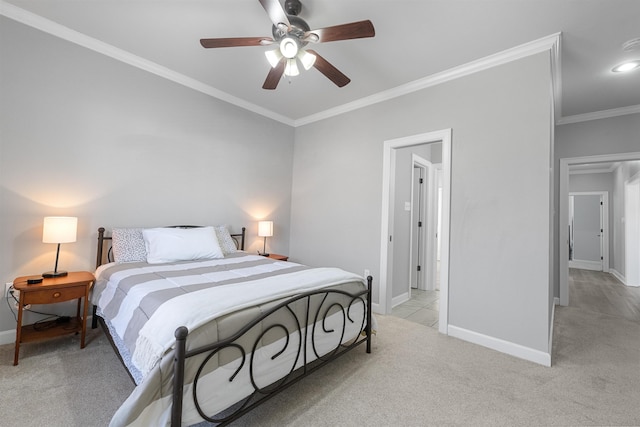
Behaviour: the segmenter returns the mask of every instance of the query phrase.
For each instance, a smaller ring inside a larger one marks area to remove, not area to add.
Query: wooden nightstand
[[[286,261],[288,260],[288,256],[276,254],[271,253],[271,254],[268,255],[268,258],[281,261]]]
[[[85,347],[86,322],[88,311],[88,301],[89,291],[95,280],[92,273],[83,271],[69,273],[65,276],[52,278],[44,278],[42,282],[37,284],[28,284],[26,280],[35,278],[40,276],[25,276],[16,278],[13,283],[14,289],[20,292],[19,299],[14,361],[14,366],[18,364],[20,344],[73,333],[81,332],[81,348]],[[54,320],[45,327],[40,328],[33,325],[22,326],[23,307],[29,304],[50,304],[72,300],[78,299],[76,316],[64,322]],[[84,307],[82,317],[80,312],[83,299]]]

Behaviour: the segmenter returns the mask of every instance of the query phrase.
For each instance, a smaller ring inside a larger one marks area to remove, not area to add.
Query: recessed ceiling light
[[[632,61],[628,61],[624,63],[618,65],[611,70],[614,72],[626,72],[634,70],[640,68],[640,60],[636,60]]]

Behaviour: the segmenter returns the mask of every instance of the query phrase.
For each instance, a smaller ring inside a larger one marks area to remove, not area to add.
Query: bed
[[[94,329],[99,320],[137,387],[113,416],[111,426],[192,425],[205,421],[217,425],[228,424],[287,387],[348,351],[365,344],[367,354],[371,352],[372,317],[371,310],[371,276],[366,279],[338,268],[313,268],[292,262],[279,261],[244,251],[245,229],[240,233],[230,234],[226,226],[176,226],[148,229],[114,229],[109,233],[99,227],[95,283],[92,294]]]

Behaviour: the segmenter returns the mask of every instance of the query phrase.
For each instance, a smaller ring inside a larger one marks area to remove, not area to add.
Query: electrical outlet
[[[6,284],[5,282],[5,287],[4,296],[6,297],[9,291],[9,290],[13,284],[12,282],[7,282]]]
[[[364,272],[364,277],[366,278],[370,275],[370,271],[369,269],[365,269]]]

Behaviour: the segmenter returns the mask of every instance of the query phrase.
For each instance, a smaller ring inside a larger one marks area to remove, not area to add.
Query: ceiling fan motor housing
[[[296,39],[300,47],[307,45],[307,42],[303,40],[303,38],[306,32],[310,31],[310,27],[302,18],[292,15],[287,17],[291,25],[291,29],[287,31],[280,30],[279,28],[274,25],[272,27],[272,32],[274,40],[279,43],[283,39],[288,36]]]
[[[298,0],[286,0],[284,4],[284,8],[285,12],[289,15],[296,16],[301,12],[302,6],[301,2]]]

